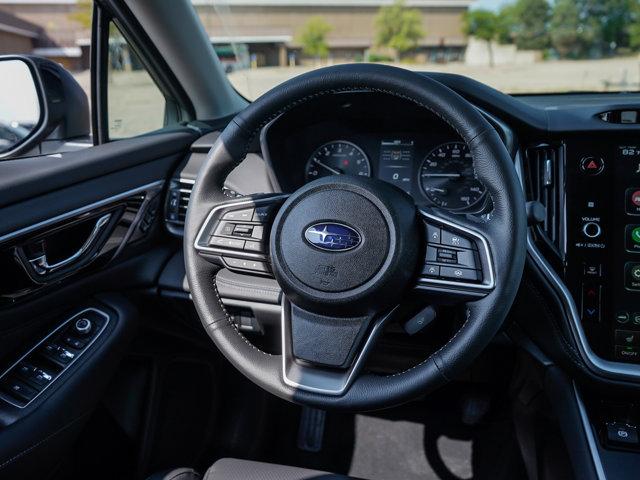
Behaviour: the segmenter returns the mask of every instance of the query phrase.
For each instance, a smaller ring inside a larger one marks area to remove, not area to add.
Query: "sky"
[[[512,3],[513,0],[478,0],[473,4],[472,8],[479,8],[495,10],[500,9],[498,8],[507,3]]]

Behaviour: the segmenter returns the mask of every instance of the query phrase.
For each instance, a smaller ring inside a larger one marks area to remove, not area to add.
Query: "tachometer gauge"
[[[332,175],[356,175],[368,177],[371,176],[371,165],[365,153],[356,145],[350,142],[341,140],[327,143],[318,148],[311,156],[308,161],[306,167],[306,177],[308,181],[325,176]]]
[[[475,176],[472,157],[466,144],[462,142],[448,142],[440,145],[433,149],[424,159],[419,171],[419,181],[422,189],[427,198],[440,207],[453,211],[460,210],[465,210],[477,205],[484,197],[486,190],[484,186]]]

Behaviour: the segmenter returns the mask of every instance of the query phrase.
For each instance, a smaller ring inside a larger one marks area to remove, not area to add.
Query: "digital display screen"
[[[412,187],[414,144],[413,140],[404,140],[394,139],[392,140],[382,140],[380,147],[379,173],[378,178],[394,185],[411,194]]]

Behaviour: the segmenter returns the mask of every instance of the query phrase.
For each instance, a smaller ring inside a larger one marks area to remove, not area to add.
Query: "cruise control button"
[[[443,245],[470,249],[474,247],[472,242],[466,238],[458,234],[447,231],[443,229],[442,232],[442,237],[441,241]]]
[[[623,346],[640,346],[640,332],[633,331],[627,330],[615,330],[615,344]]]
[[[466,268],[475,269],[477,268],[475,251],[471,250],[462,250],[457,252],[457,261],[458,265],[466,267]]]
[[[440,270],[440,276],[444,278],[457,280],[464,281],[478,281],[478,272],[475,270],[454,267],[442,266]]]
[[[259,242],[247,241],[245,243],[244,249],[245,251],[258,252],[260,253],[264,251],[264,249],[263,244]]]
[[[233,235],[236,236],[247,237],[251,237],[252,232],[254,227],[251,225],[241,224],[237,224],[239,225],[236,225],[233,231]]]
[[[249,260],[226,257],[223,258],[228,267],[259,272],[268,272],[268,268],[264,262]]]
[[[438,227],[430,224],[426,224],[426,234],[428,243],[440,244],[441,242],[441,229]]]
[[[423,267],[422,274],[424,275],[432,277],[436,277],[440,275],[440,267],[436,265],[426,265]]]
[[[235,210],[229,211],[223,215],[223,220],[228,220],[251,221],[253,217],[254,211],[253,207],[252,209]]]
[[[220,237],[214,236],[210,238],[209,245],[219,247],[237,249],[242,250],[244,247],[246,241],[239,239]]]
[[[254,239],[259,240],[263,240],[264,234],[264,227],[262,226],[254,226],[253,228],[251,237]]]

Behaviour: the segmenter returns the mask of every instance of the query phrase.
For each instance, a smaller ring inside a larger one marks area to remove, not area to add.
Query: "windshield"
[[[640,0],[306,0],[192,0],[231,83],[245,97],[253,99],[289,78],[318,67],[351,62],[379,62],[419,71],[449,72],[467,76],[510,94],[541,93],[638,91],[640,87]]]

